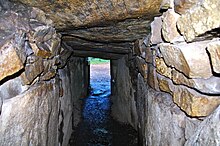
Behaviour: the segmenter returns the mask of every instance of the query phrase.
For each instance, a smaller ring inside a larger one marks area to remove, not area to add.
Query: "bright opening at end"
[[[89,58],[90,66],[90,81],[91,91],[88,97],[83,99],[83,105],[82,120],[79,124],[75,131],[73,140],[70,145],[73,146],[111,146],[109,145],[117,146],[129,145],[132,146],[138,145],[132,143],[136,143],[136,138],[137,136],[135,131],[130,129],[132,128],[127,125],[123,125],[115,120],[111,117],[111,104],[112,104],[110,96],[111,92],[111,85],[110,78],[111,80],[110,69],[110,61],[97,58]]]
[[[89,57],[90,67],[90,84],[91,90],[93,93],[94,94],[102,94],[104,92],[109,92],[109,95],[111,90],[111,86],[110,79],[111,81],[110,68],[110,60],[101,59],[99,58],[95,58]]]

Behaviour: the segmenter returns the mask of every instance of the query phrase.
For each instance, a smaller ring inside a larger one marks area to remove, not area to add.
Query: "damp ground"
[[[82,119],[75,131],[73,135],[74,139],[71,139],[70,144],[72,146],[137,146],[137,132],[129,125],[122,123],[120,123],[113,119],[110,114],[111,110],[111,93],[110,82],[109,63],[104,63],[106,64],[91,65],[91,75],[90,79],[91,89],[90,95],[84,99]]]

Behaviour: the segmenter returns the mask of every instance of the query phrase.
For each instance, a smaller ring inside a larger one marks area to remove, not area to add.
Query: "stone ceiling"
[[[14,2],[20,2],[24,4],[32,7],[36,7],[42,10],[47,14],[46,16],[53,21],[55,27],[63,36],[63,42],[65,42],[65,46],[68,46],[74,50],[78,50],[86,51],[82,48],[93,49],[101,49],[108,50],[112,53],[126,53],[125,48],[130,49],[133,43],[136,39],[145,37],[149,33],[149,29],[150,23],[154,16],[159,15],[159,8],[162,0],[55,0],[39,0],[35,1],[31,0],[11,0]],[[123,51],[116,51],[121,50]]]

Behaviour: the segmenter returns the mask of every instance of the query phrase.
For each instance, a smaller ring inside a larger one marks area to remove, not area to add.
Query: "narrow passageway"
[[[116,146],[137,146],[137,134],[135,130],[131,126],[119,123],[112,118],[110,114],[111,106],[111,102],[110,69],[110,63],[105,63],[103,64],[91,64],[91,68],[90,73],[91,73],[90,78],[91,91],[89,96],[84,100],[83,114],[83,118],[81,122],[75,130],[73,137],[70,142],[70,145],[75,146],[111,146],[109,145]]]

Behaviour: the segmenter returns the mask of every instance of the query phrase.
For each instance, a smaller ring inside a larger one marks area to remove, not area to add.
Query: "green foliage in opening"
[[[89,57],[88,59],[91,65],[92,64],[98,64],[109,63],[110,61],[111,60],[107,60],[98,58]]]

